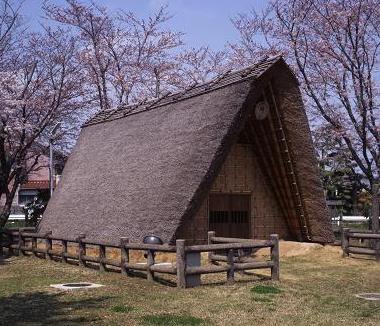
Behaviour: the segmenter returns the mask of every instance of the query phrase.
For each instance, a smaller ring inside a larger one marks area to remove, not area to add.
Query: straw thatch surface
[[[159,236],[166,242],[173,241],[176,231],[184,219],[194,216],[225,158],[247,119],[255,99],[255,89],[262,78],[276,72],[292,75],[283,60],[278,57],[263,61],[257,65],[239,72],[227,74],[209,83],[191,89],[183,93],[165,97],[158,101],[99,113],[85,125],[77,144],[66,165],[62,180],[49,204],[39,227],[41,233],[52,229],[53,235],[73,238],[80,233],[85,233],[87,238],[117,243],[120,237],[127,237],[132,241],[140,241],[146,234],[153,233]],[[308,215],[316,232],[310,230],[317,241],[331,241],[331,230],[324,210]],[[322,192],[320,188],[315,199],[319,206],[326,207]],[[314,161],[310,161],[314,168],[310,171],[315,174],[312,180],[318,180]],[[301,139],[312,149],[309,135]],[[309,130],[305,119],[301,124],[308,134]],[[312,186],[320,187],[320,183]]]

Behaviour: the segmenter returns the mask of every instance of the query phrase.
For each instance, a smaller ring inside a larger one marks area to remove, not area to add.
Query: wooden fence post
[[[10,231],[6,232],[8,233],[10,244],[8,251],[8,255],[11,256],[13,256],[15,253],[14,249],[10,246],[13,244],[14,240],[14,238],[12,232],[8,232]]]
[[[106,263],[105,265],[104,261],[106,258],[106,247],[103,245],[99,245],[99,271],[101,272],[105,272],[106,270]]]
[[[147,250],[147,280],[153,282],[154,280],[154,274],[150,269],[153,264],[154,266],[154,251],[152,250]]]
[[[37,245],[37,239],[38,238],[34,237],[31,239],[32,245],[32,254],[37,257],[37,251],[36,253]]]
[[[212,244],[212,240],[211,240],[214,236],[215,238],[215,231],[209,231],[208,234],[208,243],[209,245]],[[208,261],[210,265],[213,261],[212,260],[212,255],[215,253],[211,251],[209,252],[208,253]]]
[[[176,240],[176,258],[177,278],[177,287],[180,288],[186,288],[186,261],[185,244],[185,240]]]
[[[52,259],[51,255],[49,254],[49,250],[53,249],[52,248],[52,241],[49,237],[52,233],[52,231],[48,231],[44,236],[45,240],[45,248],[46,252],[45,255],[45,259],[50,260]]]
[[[271,255],[271,260],[273,264],[273,266],[271,268],[271,279],[275,281],[278,281],[279,279],[279,236],[276,234],[271,234],[270,237],[271,242],[272,240]]]
[[[228,250],[227,261],[228,267],[229,265],[229,269],[227,272],[227,282],[231,283],[234,282],[234,251],[235,250],[232,249]]]
[[[25,254],[24,250],[23,250],[20,248],[25,246],[25,243],[24,238],[22,234],[23,230],[22,228],[19,228],[19,232],[18,247],[18,255],[20,256],[24,256]]]
[[[11,256],[15,255],[15,251],[12,247],[11,245],[13,245],[15,241],[14,242],[15,238],[14,235],[12,231],[7,231],[9,237],[10,245],[8,248],[8,255]]]
[[[79,266],[85,267],[85,262],[83,258],[86,254],[86,245],[83,241],[83,239],[87,236],[83,233],[82,232],[76,240],[77,241],[79,246],[78,251],[78,260]]]
[[[66,240],[62,240],[62,254],[61,252],[62,258],[62,263],[67,263],[67,259],[66,255],[68,252],[68,244],[67,246],[68,241]]]
[[[342,256],[344,257],[348,257],[349,255],[348,251],[349,241],[349,235],[350,229],[348,228],[343,228],[342,231],[342,239],[341,244],[343,253]]]
[[[6,238],[6,233],[2,230],[0,228],[0,256],[3,256],[4,254],[3,239]]]
[[[126,275],[128,274],[128,270],[125,265],[127,263],[129,263],[129,249],[125,248],[125,245],[129,243],[129,239],[125,237],[123,237],[120,239],[121,257],[121,273],[122,275]]]

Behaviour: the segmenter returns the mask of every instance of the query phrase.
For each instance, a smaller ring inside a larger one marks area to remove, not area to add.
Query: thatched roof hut
[[[333,239],[309,128],[296,77],[281,57],[271,57],[240,71],[226,73],[205,84],[195,86],[183,92],[167,96],[148,102],[98,113],[84,125],[77,144],[66,165],[61,182],[49,204],[39,227],[40,231],[53,231],[53,235],[73,238],[82,232],[90,239],[118,242],[120,237],[127,237],[132,241],[140,241],[146,234],[155,234],[168,243],[177,238],[185,238],[195,242],[203,242],[207,237],[207,230],[215,230],[219,235],[263,238],[272,233],[279,233],[282,238],[306,241],[329,242]]]

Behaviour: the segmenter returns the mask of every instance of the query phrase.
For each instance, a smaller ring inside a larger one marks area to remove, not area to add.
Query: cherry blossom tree
[[[160,63],[154,66],[154,79],[148,76],[144,84],[151,90],[150,94],[157,97],[173,92],[182,91],[199,84],[201,84],[228,70],[227,51],[213,51],[206,46],[202,46],[198,48],[184,48],[170,60],[160,59]]]
[[[12,202],[18,187],[25,179],[28,174],[37,168],[41,154],[41,149],[47,142],[50,132],[56,123],[60,121],[63,126],[59,134],[61,140],[67,139],[78,124],[78,120],[84,107],[84,101],[85,95],[82,88],[83,80],[81,68],[76,59],[76,40],[62,29],[45,28],[41,33],[29,33],[23,27],[19,9],[10,2],[2,0],[0,15],[0,38],[1,42],[0,59],[0,201],[5,204],[0,205],[0,227],[4,226],[10,213]]]
[[[55,5],[50,2],[45,3],[44,10],[48,18],[69,27],[73,34],[77,36],[80,42],[80,59],[85,70],[89,87],[95,90],[94,97],[100,109],[109,109],[119,105],[125,105],[132,101],[144,97],[159,96],[163,87],[162,81],[166,75],[166,70],[174,68],[174,49],[178,48],[182,43],[181,39],[182,33],[171,31],[165,28],[166,22],[171,18],[166,7],[162,7],[155,13],[146,19],[139,18],[132,12],[122,11],[112,14],[105,8],[100,6],[93,2],[89,4],[84,4],[76,0],[67,0],[64,6]]]
[[[295,70],[301,83],[311,121],[316,125],[327,124],[334,136],[342,140],[342,153],[346,152],[349,159],[355,163],[357,173],[363,174],[366,181],[363,185],[372,195],[373,230],[379,230],[378,218],[379,214],[378,194],[380,178],[379,75],[380,19],[380,9],[379,2],[375,0],[290,0],[270,1],[268,6],[260,13],[253,11],[247,14],[242,14],[232,20],[240,35],[240,41],[236,44],[230,44],[233,61],[249,61],[260,55],[282,52]]]
[[[69,27],[74,35],[80,40],[80,59],[85,69],[89,88],[95,90],[93,98],[100,109],[108,109],[153,97],[157,97],[186,88],[195,83],[201,83],[221,72],[225,71],[227,63],[226,51],[213,51],[205,46],[198,48],[187,49],[183,47],[182,33],[169,30],[166,26],[171,17],[165,5],[156,12],[146,19],[139,18],[132,12],[122,10],[112,13],[94,2],[86,4],[76,0],[66,0],[64,7],[55,5],[51,2],[46,2],[44,8],[47,18]]]
[[[194,84],[199,84],[208,81],[217,75],[224,73],[225,71],[229,69],[229,64],[227,60],[227,52],[223,50],[216,51],[212,50],[207,46],[202,46],[198,48],[185,49],[177,55],[178,68],[177,73],[178,87],[185,87]]]

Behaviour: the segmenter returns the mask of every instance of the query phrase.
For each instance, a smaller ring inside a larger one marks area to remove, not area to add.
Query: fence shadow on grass
[[[245,279],[241,278],[236,280],[233,284],[249,284],[260,283],[264,281],[271,281],[271,277],[270,276],[257,273],[248,271],[238,271],[237,273],[241,275],[241,276],[245,276],[250,277]],[[210,278],[212,279],[207,279],[202,281],[202,286],[206,287],[210,287],[218,285],[224,285],[228,284],[228,281],[224,280],[218,280],[214,279]]]
[[[363,256],[352,254],[350,254],[349,258],[356,260],[372,261],[376,262],[376,258],[371,256],[367,256],[361,255]]]
[[[99,308],[105,300],[110,299],[107,297],[98,297],[73,300],[61,293],[34,292],[30,293],[18,293],[5,297],[0,297],[0,317],[1,325],[65,325],[74,325],[91,324],[99,318],[89,315],[88,310]],[[86,314],[79,314],[77,310],[86,311]]]

